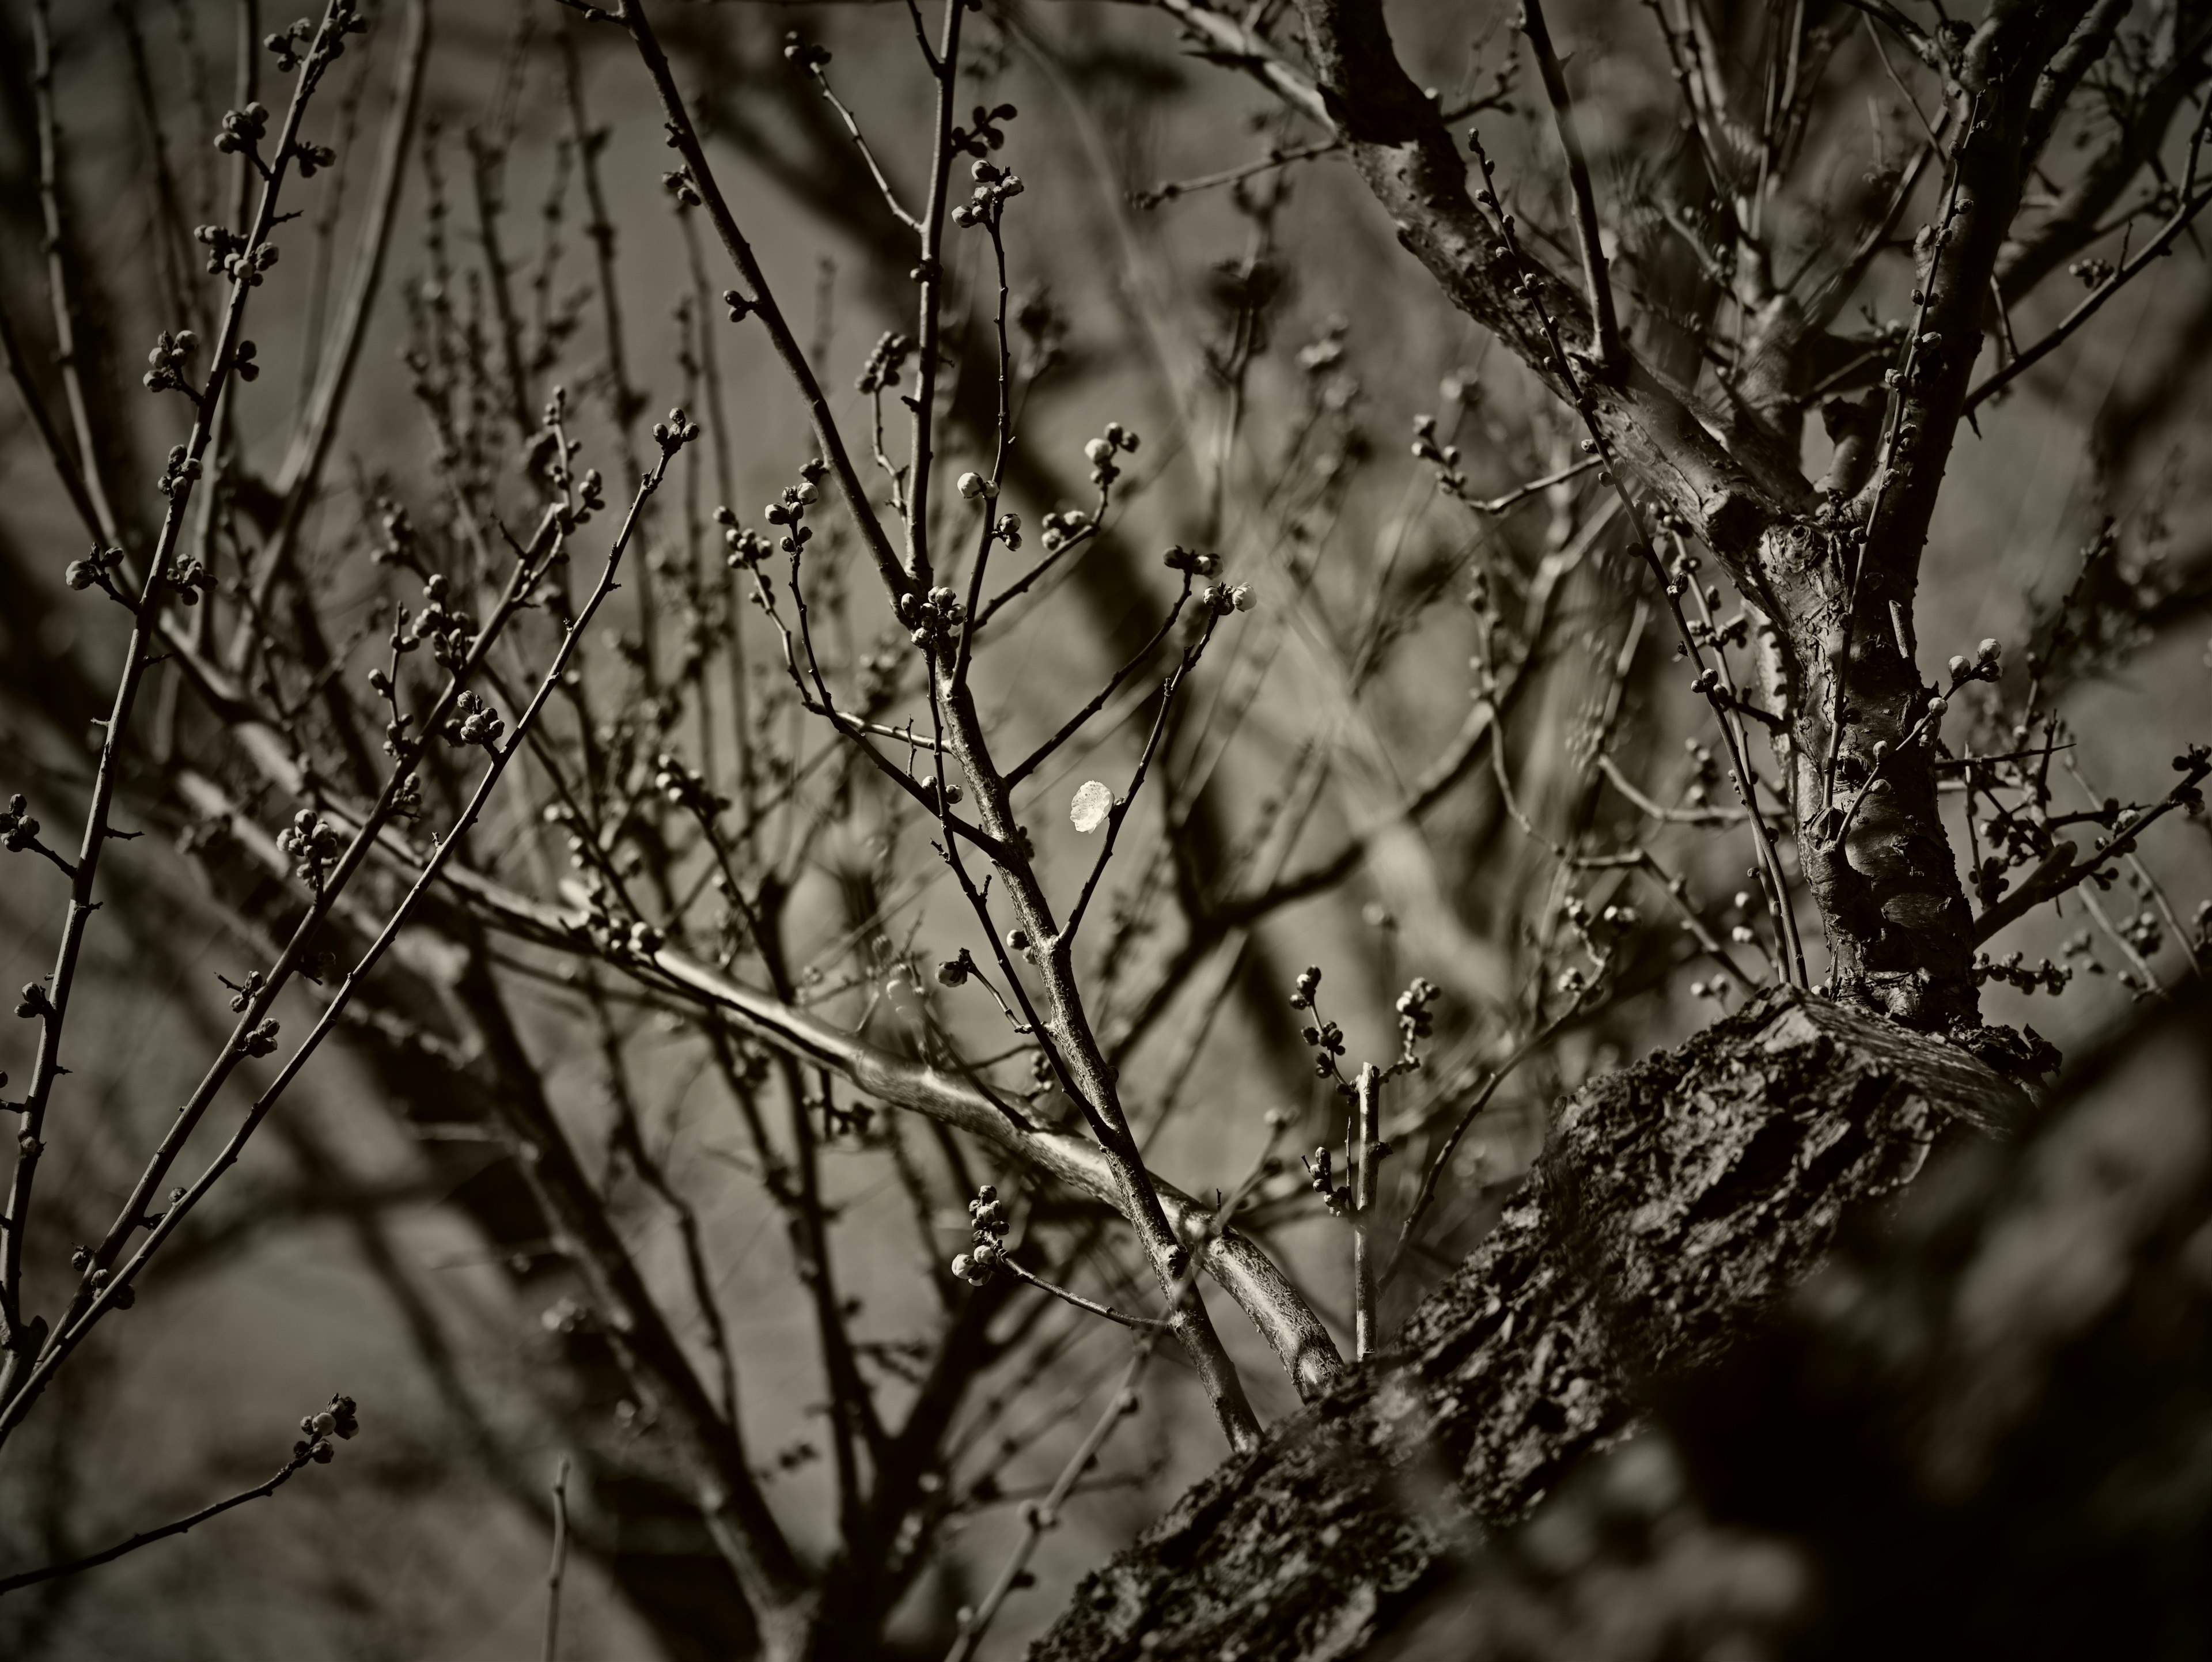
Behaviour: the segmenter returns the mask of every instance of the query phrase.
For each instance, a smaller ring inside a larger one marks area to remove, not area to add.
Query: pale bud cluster
[[[186,388],[182,372],[198,344],[197,335],[188,329],[173,332],[163,330],[148,355],[149,369],[141,380],[149,392]]]
[[[257,100],[249,103],[243,108],[227,111],[222,118],[218,132],[213,145],[221,154],[252,153],[265,136],[270,112]]]
[[[11,796],[7,811],[0,813],[0,844],[11,852],[23,851],[34,844],[41,823],[30,815],[27,798],[20,793]]]
[[[804,37],[799,30],[787,31],[782,52],[786,60],[805,72],[816,72],[833,60],[830,49]]]
[[[1041,521],[1042,545],[1047,552],[1056,552],[1075,537],[1088,531],[1092,525],[1089,514],[1079,508],[1044,514]]]
[[[449,581],[442,574],[431,574],[424,582],[425,604],[419,614],[399,610],[390,639],[395,653],[406,654],[428,641],[434,661],[449,670],[457,670],[464,665],[475,643],[477,619],[468,611],[447,605]]]
[[[972,1286],[981,1286],[988,1281],[1005,1254],[1003,1241],[1011,1224],[995,1187],[984,1184],[969,1204],[972,1238],[970,1249],[955,1256],[951,1263],[951,1274]]]
[[[664,751],[656,756],[653,787],[671,805],[704,816],[710,816],[728,806],[727,801],[709,789],[704,778],[673,753]]]
[[[276,838],[278,849],[292,860],[296,875],[319,888],[328,868],[337,859],[342,844],[337,830],[311,807],[298,810],[290,826]]]
[[[96,586],[112,590],[112,580],[124,557],[120,547],[104,547],[94,544],[86,557],[70,562],[65,569],[64,580],[69,589],[80,592]]]
[[[786,527],[786,533],[779,540],[779,545],[786,554],[798,555],[812,538],[812,529],[803,523],[807,509],[820,499],[819,481],[826,471],[826,465],[817,457],[802,465],[800,482],[784,488],[776,501],[766,505],[763,515],[772,525]],[[742,551],[739,542],[731,541],[732,532],[726,530],[726,539],[734,552]]]
[[[333,1457],[332,1437],[349,1440],[359,1432],[356,1400],[341,1394],[333,1396],[328,1409],[299,1421],[302,1439],[295,1445],[294,1458],[327,1464]]]
[[[1251,611],[1256,603],[1256,591],[1249,584],[1212,585],[1200,591],[1198,598],[1201,605],[1221,615]]]
[[[189,492],[192,483],[200,477],[202,470],[200,460],[190,455],[183,445],[172,447],[166,459],[164,472],[155,488],[161,494],[173,501],[178,500]]]
[[[972,163],[971,175],[977,182],[969,203],[955,207],[951,214],[955,224],[963,228],[995,223],[1002,215],[1004,201],[1022,193],[1025,187],[1019,175],[1000,168],[990,161],[979,158]]]
[[[666,420],[656,423],[652,429],[652,436],[665,455],[672,454],[685,444],[695,441],[700,436],[702,429],[696,423],[690,420],[680,406],[671,410]]]
[[[1984,638],[1978,645],[1974,657],[1971,661],[1963,655],[1954,654],[1948,661],[1948,667],[1954,690],[1960,685],[1976,680],[1996,681],[2002,672],[2002,644],[1995,638]]]
[[[900,386],[904,362],[915,349],[912,338],[896,332],[887,332],[881,335],[872,349],[856,383],[856,390],[866,396]]]
[[[770,551],[770,545],[757,533],[740,526],[734,513],[726,505],[716,507],[714,519],[722,528],[726,550],[725,563],[732,569],[754,569]]]
[[[484,699],[471,691],[464,690],[457,696],[455,710],[444,725],[442,734],[448,743],[460,748],[480,744],[489,749],[496,746],[504,732],[503,721]]]
[[[1102,490],[1106,489],[1119,477],[1118,456],[1134,454],[1139,447],[1140,436],[1116,423],[1109,423],[1102,436],[1089,441],[1085,447],[1085,458],[1091,465],[1091,483]]]
[[[937,586],[921,595],[910,591],[900,595],[896,608],[898,618],[910,629],[912,643],[926,651],[951,645],[957,641],[964,610],[954,591],[946,586]]]

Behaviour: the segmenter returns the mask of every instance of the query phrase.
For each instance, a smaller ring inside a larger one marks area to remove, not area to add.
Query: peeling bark
[[[1676,1049],[1590,1083],[1565,1105],[1525,1190],[1490,1239],[1416,1311],[1392,1348],[1194,1488],[1144,1539],[1082,1583],[1061,1619],[1031,1653],[1037,1662],[1177,1657],[1315,1662],[1355,1654],[1428,1587],[1459,1544],[1526,1516],[1582,1456],[1620,1440],[1638,1425],[1647,1388],[1713,1361],[1821,1260],[1848,1209],[1893,1193],[1916,1173],[1934,1144],[1962,1129],[1998,1133],[2027,1106],[2021,1092],[1965,1051],[1823,1000],[1777,990]]]

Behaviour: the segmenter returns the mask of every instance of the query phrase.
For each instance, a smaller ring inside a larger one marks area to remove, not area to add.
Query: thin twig
[[[1575,223],[1584,271],[1587,295],[1595,327],[1595,356],[1607,373],[1617,370],[1623,360],[1622,341],[1607,271],[1592,180],[1575,119],[1571,99],[1544,18],[1540,0],[1525,0],[1522,27],[1534,54],[1553,111],[1575,202]]]
[[[557,1662],[561,1596],[569,1542],[569,1530],[566,1489],[570,1467],[569,1458],[564,1455],[559,1461],[551,1491],[553,1535],[551,1558],[547,1577],[548,1598],[540,1662]]]

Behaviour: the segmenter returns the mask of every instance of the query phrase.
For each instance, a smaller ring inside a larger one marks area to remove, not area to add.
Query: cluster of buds
[[[262,971],[256,969],[250,971],[245,983],[234,983],[218,971],[216,978],[231,994],[228,1006],[234,1014],[242,1014],[266,986],[266,977]]]
[[[1316,967],[1309,967],[1298,974],[1290,1001],[1293,1008],[1313,1012],[1317,1020],[1302,1029],[1304,1041],[1316,1050],[1316,1075],[1327,1079],[1338,1074],[1336,1063],[1345,1052],[1345,1040],[1338,1024],[1318,1018],[1317,995],[1322,972]]]
[[[1414,439],[1410,448],[1414,458],[1437,469],[1437,487],[1443,495],[1463,498],[1468,493],[1468,482],[1459,466],[1462,453],[1456,445],[1437,442],[1437,419],[1433,414],[1419,413],[1413,419]]]
[[[1047,552],[1056,552],[1074,538],[1089,531],[1092,526],[1090,514],[1080,508],[1046,513],[1041,520],[1042,545]]]
[[[777,500],[767,505],[763,514],[769,524],[785,527],[785,533],[779,540],[779,547],[788,555],[797,556],[814,533],[803,523],[807,508],[820,499],[819,482],[827,466],[818,456],[802,465],[800,483],[783,488]]]
[[[173,502],[188,493],[193,482],[200,477],[202,471],[201,461],[188,454],[185,447],[179,445],[172,447],[165,460],[164,472],[155,486],[159,492]]]
[[[935,977],[939,985],[949,989],[962,987],[973,976],[980,972],[969,949],[963,947],[957,958],[940,962],[935,971]]]
[[[469,612],[447,605],[449,585],[443,574],[432,574],[424,582],[425,606],[420,613],[410,614],[402,609],[391,641],[398,652],[409,652],[427,639],[434,661],[452,672],[464,666],[475,643],[477,620]]]
[[[1349,326],[1348,320],[1338,314],[1328,320],[1321,335],[1296,353],[1296,360],[1301,370],[1310,377],[1320,377],[1335,368],[1345,357],[1345,340]]]
[[[895,331],[883,333],[872,349],[856,382],[857,391],[866,396],[900,386],[904,362],[915,349],[912,338]]]
[[[726,565],[732,569],[754,570],[771,551],[769,543],[757,533],[738,526],[733,514],[726,508],[719,508],[716,517],[725,527],[724,539],[727,551],[725,557]]]
[[[312,179],[317,171],[328,169],[335,166],[337,157],[337,150],[332,147],[301,141],[293,144],[292,152],[302,180]]]
[[[1684,746],[1692,764],[1692,776],[1684,791],[1685,799],[1692,807],[1703,807],[1708,802],[1719,779],[1718,763],[1710,746],[1695,738],[1685,739]]]
[[[118,1310],[127,1310],[134,1307],[136,1300],[135,1288],[127,1282],[116,1286],[110,1300],[111,1307]],[[96,1295],[106,1293],[113,1279],[112,1271],[104,1267],[93,1270],[88,1282],[90,1290]],[[87,1265],[90,1261],[90,1255],[87,1252],[84,1256]],[[71,1262],[76,1263],[76,1255],[73,1254]]]
[[[36,981],[22,984],[15,1013],[18,1019],[31,1020],[51,1014],[52,1008],[45,989]]]
[[[1301,1162],[1308,1172],[1310,1186],[1322,1196],[1332,1215],[1342,1215],[1348,1208],[1352,1197],[1350,1184],[1339,1185],[1334,1179],[1332,1154],[1328,1146],[1318,1146],[1310,1158],[1301,1156]]]
[[[185,557],[167,574],[167,580],[175,591],[179,603],[188,607],[198,605],[201,591],[212,592],[216,586],[214,577],[197,557]]]
[[[1586,951],[1595,959],[1601,960],[1621,934],[1638,926],[1643,920],[1636,907],[1624,903],[1610,903],[1595,912],[1581,897],[1570,895],[1561,904],[1561,916]],[[1572,989],[1566,988],[1563,977],[1562,990],[1580,991],[1584,983],[1578,979]]]
[[[222,271],[235,282],[249,288],[259,286],[264,280],[264,273],[279,261],[278,248],[272,243],[264,242],[250,248],[240,247],[225,255],[221,261]]]
[[[1116,460],[1117,454],[1135,453],[1139,447],[1139,436],[1116,422],[1108,423],[1102,436],[1089,441],[1085,447],[1085,457],[1091,466],[1091,483],[1102,490],[1108,488],[1119,478],[1120,471]]]
[[[297,69],[302,57],[310,48],[316,27],[311,20],[302,18],[295,21],[284,32],[267,34],[261,44],[276,58],[276,66],[280,72],[289,73]]]
[[[94,544],[87,557],[70,562],[65,569],[64,580],[68,588],[80,592],[96,586],[113,594],[112,580],[124,557],[123,551],[119,547],[103,547]]]
[[[2154,958],[2165,945],[2164,922],[2157,912],[2144,906],[2134,916],[2119,922],[2117,932],[2124,942],[2146,960]]]
[[[998,516],[993,527],[994,534],[1000,544],[1011,552],[1018,551],[1021,546],[1023,523],[1018,513],[1010,511]]]
[[[471,612],[447,605],[451,585],[444,574],[432,573],[424,579],[424,606],[419,613],[400,609],[390,642],[397,652],[410,652],[426,640],[430,643],[434,661],[447,669],[459,669],[474,646],[477,621]]]
[[[952,153],[969,155],[979,159],[1004,145],[1005,135],[1000,124],[1017,118],[1018,109],[1011,103],[1002,103],[994,107],[974,106],[971,113],[971,127],[965,129],[955,125],[948,135]]]
[[[1948,660],[1948,667],[1951,679],[1953,691],[1967,683],[1980,680],[1996,681],[2002,673],[2002,644],[1995,638],[1985,638],[1979,642],[1974,657],[1971,661],[1963,655],[1954,654]],[[1931,702],[1931,709],[1941,715],[1942,707]]]
[[[1973,966],[1977,985],[1996,982],[2030,995],[2040,989],[2054,995],[2063,990],[2074,977],[2072,967],[2055,964],[2047,956],[2033,966],[2026,964],[2024,953],[2015,950],[1997,959],[1986,952],[1977,953]]]
[[[1401,1040],[1401,1058],[1408,1066],[1416,1066],[1415,1044],[1431,1038],[1433,1032],[1433,1003],[1440,995],[1440,989],[1424,977],[1417,976],[1395,1002]]]
[[[606,508],[604,477],[597,468],[588,468],[577,482],[577,500],[574,505],[564,503],[558,511],[558,523],[565,533],[589,521],[594,514]],[[552,483],[564,488],[571,477],[565,463],[556,463],[551,472]]]
[[[246,1057],[257,1059],[271,1056],[277,1047],[280,1023],[273,1019],[268,1019],[241,1035],[238,1041],[238,1048]]]
[[[278,849],[294,861],[295,874],[319,888],[328,868],[338,857],[343,843],[336,828],[312,808],[302,808],[295,813],[292,825],[276,838]]]
[[[817,73],[831,61],[831,53],[828,48],[805,38],[799,31],[793,29],[787,33],[783,52],[786,60],[804,72]]]
[[[727,801],[709,789],[704,778],[674,754],[662,751],[655,758],[654,788],[672,805],[708,818],[729,805]]]
[[[702,200],[690,166],[686,164],[676,169],[664,173],[662,183],[672,199],[673,205],[679,213],[702,205]]]
[[[1210,578],[1218,574],[1222,564],[1218,554],[1186,549],[1178,545],[1168,547],[1162,558],[1166,568],[1202,578]]]
[[[483,697],[471,691],[463,690],[457,697],[454,712],[447,721],[441,731],[448,743],[461,747],[480,744],[489,749],[497,745],[504,732],[504,721]]]
[[[227,111],[222,117],[214,146],[219,152],[253,154],[266,133],[270,111],[257,100],[248,103],[244,108]]]
[[[2112,261],[2102,258],[2092,257],[2071,262],[2067,268],[2068,274],[2080,281],[2085,289],[2096,289],[2111,279],[2116,269]]]
[[[961,228],[994,224],[1002,217],[1005,201],[1023,192],[1025,187],[1019,175],[979,157],[971,165],[971,176],[977,181],[969,203],[954,208],[951,217]]]
[[[994,1185],[981,1186],[968,1208],[971,1221],[971,1247],[955,1256],[951,1263],[951,1274],[972,1286],[981,1286],[988,1281],[1005,1254],[1003,1241],[1010,1226],[1006,1212]]]
[[[1317,1076],[1325,1078],[1334,1076],[1338,1071],[1337,1063],[1345,1053],[1345,1040],[1339,1025],[1331,1020],[1322,1020],[1316,1025],[1310,1025],[1302,1029],[1302,1038],[1316,1050],[1315,1066]]]
[[[956,643],[964,610],[953,589],[940,585],[920,595],[910,590],[900,595],[896,607],[899,618],[910,630],[913,644],[927,652]]]
[[[148,355],[149,370],[141,379],[148,391],[180,390],[192,394],[194,391],[182,372],[198,343],[197,335],[188,329],[176,332],[162,331]]]
[[[195,227],[194,239],[210,250],[206,268],[209,275],[223,273],[230,257],[245,247],[245,238],[224,226],[210,223]]]
[[[732,323],[739,323],[758,308],[755,302],[749,300],[735,289],[725,289],[720,297],[727,310],[727,320]]]
[[[301,1419],[301,1440],[295,1444],[294,1458],[329,1464],[335,1451],[331,1438],[350,1440],[359,1431],[355,1399],[343,1395],[334,1395],[325,1410]]]
[[[681,406],[671,409],[666,420],[655,423],[652,429],[652,435],[664,455],[672,455],[687,443],[696,441],[701,435],[701,426],[690,419]]]
[[[378,499],[380,539],[371,550],[371,557],[376,564],[416,563],[417,534],[404,506],[388,497]]]
[[[1200,591],[1198,598],[1201,605],[1223,616],[1252,610],[1256,602],[1256,594],[1250,584],[1212,585]]]
[[[20,793],[10,796],[7,811],[0,813],[0,843],[11,852],[21,852],[36,845],[40,823],[30,815],[27,798]]]

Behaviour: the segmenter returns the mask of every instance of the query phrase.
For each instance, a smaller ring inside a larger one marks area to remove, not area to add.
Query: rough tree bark
[[[1034,1656],[1036,1662],[1099,1662],[1141,1657],[1322,1662],[1356,1654],[1446,1569],[1470,1531],[1522,1519],[1582,1457],[1633,1429],[1648,1386],[1714,1360],[1820,1261],[1848,1211],[1897,1191],[1948,1134],[2000,1131],[2027,1108],[2021,1091],[1965,1050],[1816,997],[1777,989],[1679,1047],[1590,1083],[1565,1105],[1524,1191],[1489,1239],[1417,1311],[1389,1350],[1200,1483],[1136,1545],[1086,1580]]]

